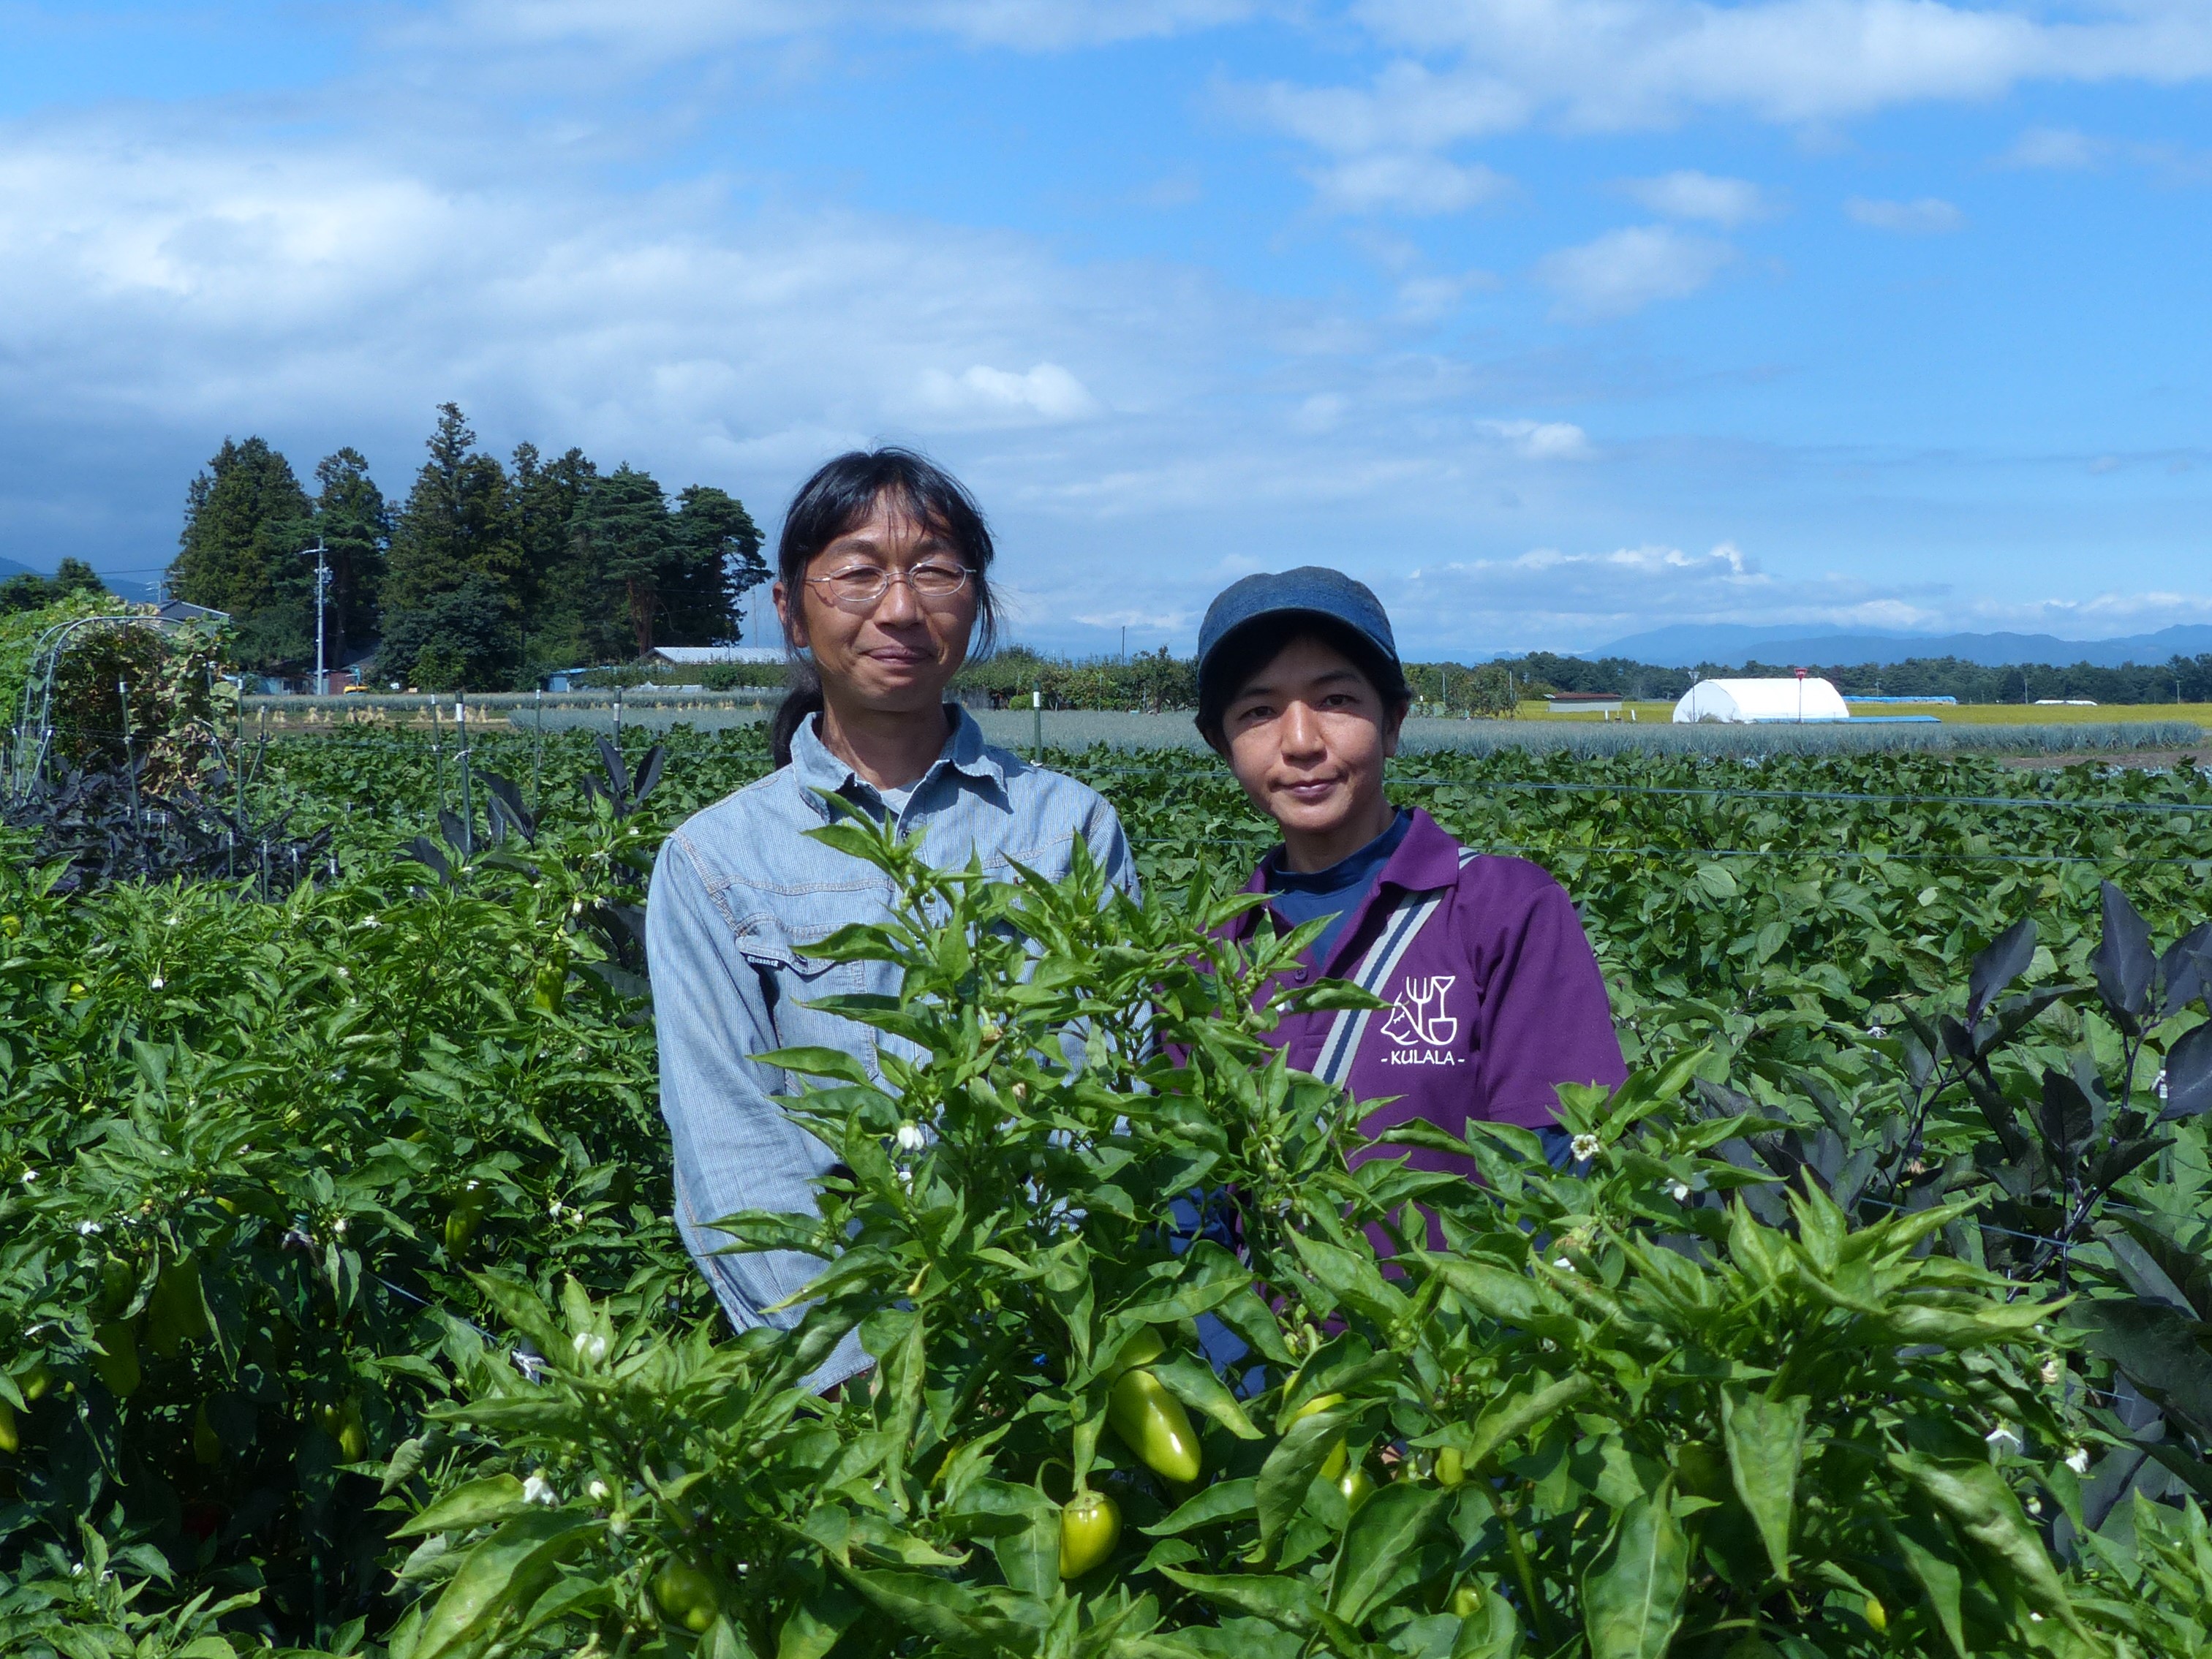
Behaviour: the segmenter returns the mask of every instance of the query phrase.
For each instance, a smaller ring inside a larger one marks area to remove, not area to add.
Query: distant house
[[[702,647],[670,646],[654,647],[640,659],[647,665],[696,667],[727,664],[779,664],[786,660],[787,654],[781,647],[720,645]]]
[[[1847,706],[1832,683],[1823,678],[1788,678],[1718,679],[1698,682],[1677,702],[1672,719],[1676,723],[1749,723],[1843,722],[1850,719]]]
[[[178,623],[198,621],[227,622],[230,620],[230,613],[172,599],[165,601],[159,605],[155,614],[161,620]]]
[[[1581,714],[1595,714],[1608,717],[1620,713],[1624,705],[1620,694],[1570,691],[1547,694],[1546,701],[1548,713]]]

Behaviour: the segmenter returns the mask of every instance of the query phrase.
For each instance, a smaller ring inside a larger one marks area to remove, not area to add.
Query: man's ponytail
[[[825,707],[820,680],[810,659],[793,656],[789,664],[787,690],[770,720],[769,737],[773,766],[780,769],[791,763],[793,741],[802,723]]]

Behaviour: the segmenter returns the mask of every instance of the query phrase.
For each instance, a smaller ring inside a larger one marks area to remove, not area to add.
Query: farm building
[[[1674,723],[1778,723],[1845,721],[1851,716],[1834,685],[1822,678],[1793,678],[1713,679],[1698,683],[1677,702],[1673,717]]]
[[[674,646],[656,647],[640,659],[646,665],[693,667],[720,664],[778,664],[786,660],[787,653],[781,647],[720,645],[702,647]]]

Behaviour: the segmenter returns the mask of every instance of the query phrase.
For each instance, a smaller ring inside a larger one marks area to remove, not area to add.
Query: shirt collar
[[[1411,808],[1411,823],[1402,841],[1385,862],[1374,884],[1376,896],[1388,885],[1407,891],[1426,891],[1455,884],[1460,874],[1459,844],[1421,808]],[[1279,855],[1279,848],[1259,862],[1243,891],[1265,894],[1269,866]],[[1256,926],[1257,910],[1243,919],[1246,929]],[[1355,916],[1346,927],[1347,934],[1358,921]]]
[[[949,768],[969,777],[993,782],[1003,791],[1006,781],[1004,767],[986,743],[981,727],[963,707],[946,704],[953,712],[953,724],[938,758],[914,787],[918,793],[941,769]],[[846,762],[828,750],[816,731],[816,716],[810,715],[800,722],[791,740],[792,768],[795,779],[803,789],[820,795],[842,794],[854,785],[869,788]]]

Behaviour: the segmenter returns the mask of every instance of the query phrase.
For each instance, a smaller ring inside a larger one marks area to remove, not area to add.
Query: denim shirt
[[[885,963],[836,963],[809,957],[807,949],[844,925],[884,919],[894,894],[882,872],[804,834],[831,821],[823,795],[838,794],[880,821],[888,811],[880,796],[822,744],[810,719],[793,737],[791,763],[694,815],[672,833],[657,858],[647,909],[647,943],[659,1047],[661,1109],[673,1142],[677,1221],[686,1245],[738,1328],[797,1322],[800,1310],[763,1311],[802,1289],[822,1269],[820,1261],[799,1252],[713,1255],[726,1236],[706,1224],[744,1210],[814,1213],[817,1181],[837,1162],[830,1149],[791,1119],[771,1097],[799,1091],[790,1075],[750,1057],[778,1048],[818,1045],[854,1054],[879,1080],[876,1032],[805,1005],[834,994],[896,993],[896,970]],[[1014,861],[1055,879],[1068,873],[1079,837],[1115,884],[1134,891],[1135,878],[1126,839],[1113,809],[1090,787],[987,744],[976,722],[957,708],[946,745],[896,815],[897,828],[939,868],[963,868],[974,854],[987,873],[1006,878]],[[819,1391],[872,1364],[851,1334],[808,1381]]]

